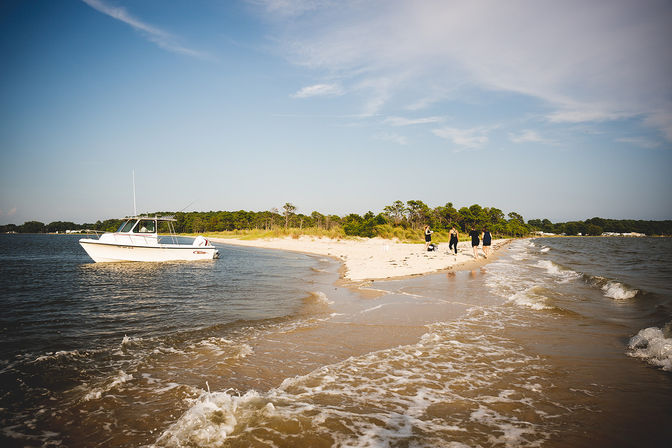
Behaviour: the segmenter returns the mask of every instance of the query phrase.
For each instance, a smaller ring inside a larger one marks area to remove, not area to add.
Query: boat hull
[[[218,257],[218,250],[214,247],[210,245],[206,246],[200,246],[176,244],[164,244],[153,246],[132,245],[114,244],[91,239],[80,239],[80,244],[91,258],[96,262],[149,262],[182,261],[211,260]]]

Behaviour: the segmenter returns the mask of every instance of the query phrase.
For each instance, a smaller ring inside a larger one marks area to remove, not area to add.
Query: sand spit
[[[457,256],[448,250],[448,243],[441,243],[437,251],[424,251],[424,244],[409,244],[387,239],[377,238],[336,239],[302,236],[298,238],[293,237],[249,240],[245,240],[213,237],[209,239],[214,242],[239,246],[243,246],[299,252],[333,257],[343,262],[345,268],[343,275],[345,280],[355,281],[374,280],[413,276],[449,270],[471,269],[487,263],[496,257],[501,248],[511,241],[506,239],[493,240],[490,256],[487,260],[479,247],[479,257],[475,260],[470,242],[459,242]]]

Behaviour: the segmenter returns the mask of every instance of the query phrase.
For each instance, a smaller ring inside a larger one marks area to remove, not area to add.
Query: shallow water
[[[375,300],[333,285],[339,266],[332,260],[274,251],[220,247],[223,259],[202,263],[94,265],[89,262],[72,237],[0,235],[2,270],[2,332],[8,343],[2,349],[0,415],[5,446],[314,446],[662,446],[672,438],[672,342],[670,338],[672,245],[670,239],[567,238],[514,241],[499,259],[479,270],[373,283],[367,288],[382,291]]]

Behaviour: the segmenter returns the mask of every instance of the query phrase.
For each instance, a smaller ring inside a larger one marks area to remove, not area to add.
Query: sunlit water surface
[[[333,285],[339,266],[332,260],[282,252],[219,247],[222,258],[211,262],[146,264],[92,264],[72,236],[0,235],[0,314],[3,342],[0,352],[2,446],[136,447],[309,446],[664,446],[672,437],[672,289],[672,239],[566,238],[514,241],[500,258],[481,269],[402,280],[377,281],[365,286],[380,295],[361,295]],[[442,251],[426,256],[449,256]]]

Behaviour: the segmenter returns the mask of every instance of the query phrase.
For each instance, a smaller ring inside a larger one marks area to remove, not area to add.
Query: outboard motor
[[[204,237],[199,235],[194,239],[193,244],[194,246],[198,246],[200,247],[205,246],[209,246],[210,244],[208,240]]]

